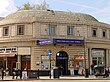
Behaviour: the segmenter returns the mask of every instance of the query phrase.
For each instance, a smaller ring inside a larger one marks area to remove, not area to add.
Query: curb
[[[84,78],[86,79],[59,79],[55,78],[57,79],[31,79],[23,80],[19,79],[15,80],[17,79],[13,80],[0,80],[1,81],[27,81],[40,80],[110,80],[110,78],[104,78],[98,79],[100,78],[92,79],[86,78],[88,79]]]

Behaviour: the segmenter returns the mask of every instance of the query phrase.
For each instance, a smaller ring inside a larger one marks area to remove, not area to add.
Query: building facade
[[[63,67],[63,71],[64,75],[67,74],[70,69],[73,68],[77,70],[80,67],[89,68],[91,64],[98,64],[103,63],[106,67],[110,66],[110,60],[109,62],[110,54],[110,25],[108,24],[102,23],[100,22],[92,16],[87,14],[77,13],[68,12],[56,11],[46,11],[44,10],[40,11],[24,10],[22,11],[18,11],[9,15],[0,21],[0,68],[4,67],[4,69],[8,68],[10,71],[10,75],[12,72],[13,68],[23,69],[25,68],[33,70],[38,70],[36,69],[45,70],[50,70],[50,64],[52,68],[53,67],[57,66],[58,67]],[[52,52],[51,57],[51,65],[50,62],[50,56],[49,51],[51,51]]]

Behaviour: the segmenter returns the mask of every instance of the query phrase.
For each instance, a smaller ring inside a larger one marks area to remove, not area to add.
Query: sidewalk
[[[104,80],[102,79],[110,80],[110,77],[106,78],[100,77],[96,78],[95,76],[90,76],[87,78],[86,78],[83,76],[60,76],[60,78],[59,79],[55,78],[55,79],[60,80]],[[40,76],[40,78],[38,79],[26,79],[28,80],[54,80],[53,76],[51,79],[48,77],[50,76]],[[18,79],[12,79],[12,76],[4,76],[4,79],[3,80],[8,81],[22,80],[18,77]],[[0,82],[2,79],[1,78],[0,76]]]

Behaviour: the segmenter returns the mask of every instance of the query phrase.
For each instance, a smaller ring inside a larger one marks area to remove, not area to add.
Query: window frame
[[[49,25],[49,35],[56,35],[56,29],[57,25]]]
[[[92,28],[92,37],[97,37],[97,28]],[[93,32],[94,30],[95,32],[96,33]]]
[[[17,25],[17,35],[24,35],[25,33],[25,25]]]
[[[9,26],[5,26],[4,28],[3,26],[3,36],[9,36]]]
[[[102,29],[102,37],[105,38],[107,37],[107,30],[106,29]],[[103,34],[105,31],[105,35]]]
[[[74,35],[74,26],[67,26],[67,35],[70,36]]]

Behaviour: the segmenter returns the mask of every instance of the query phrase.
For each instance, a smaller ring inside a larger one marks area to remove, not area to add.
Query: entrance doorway
[[[65,51],[61,51],[57,53],[56,56],[56,66],[59,67],[60,71],[60,74],[65,75],[69,74],[68,73],[68,55]]]

